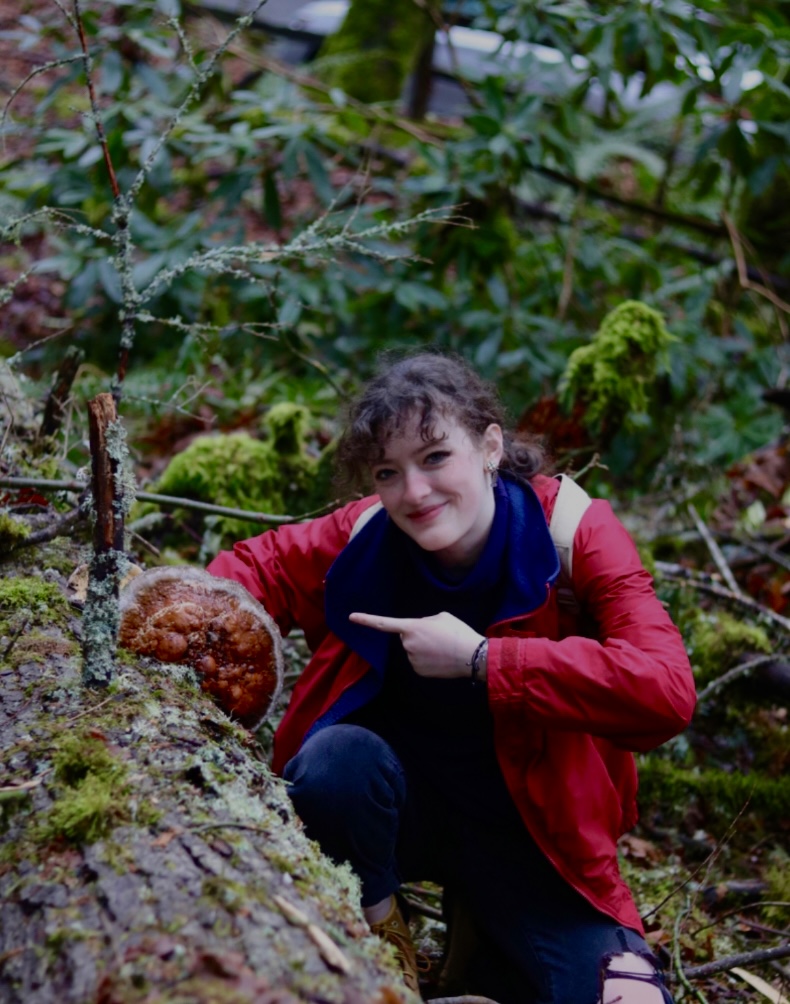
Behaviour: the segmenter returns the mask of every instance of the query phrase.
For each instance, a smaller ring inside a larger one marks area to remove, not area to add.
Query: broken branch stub
[[[89,402],[89,426],[92,468],[92,490],[95,522],[93,538],[94,552],[90,567],[90,576],[83,620],[84,629],[83,652],[83,682],[90,686],[107,686],[113,679],[119,614],[118,607],[118,583],[127,559],[123,552],[125,503],[123,497],[123,479],[119,476],[123,463],[120,430],[113,396],[104,392]]]
[[[119,641],[126,648],[166,663],[186,664],[195,670],[203,690],[211,694],[223,709],[247,728],[254,731],[260,727],[279,696],[283,673],[282,641],[278,627],[262,605],[240,583],[218,578],[203,570],[189,567],[163,567],[147,570],[135,578],[122,590],[120,598],[121,617]]]

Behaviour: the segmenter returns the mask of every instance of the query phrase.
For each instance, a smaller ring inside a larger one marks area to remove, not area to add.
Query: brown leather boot
[[[417,955],[408,926],[399,907],[396,897],[393,894],[390,911],[382,920],[370,925],[371,932],[394,946],[396,957],[402,969],[404,982],[409,989],[419,994]]]

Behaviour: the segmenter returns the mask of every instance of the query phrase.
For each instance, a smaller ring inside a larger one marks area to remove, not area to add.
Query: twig
[[[113,695],[100,702],[78,713],[67,720],[66,724],[71,724],[83,716],[94,713],[115,699],[115,695]]]
[[[790,957],[790,941],[769,949],[756,950],[751,952],[726,956],[716,961],[698,966],[688,968],[684,972],[687,979],[701,979],[720,972],[726,971],[734,967],[742,966]]]
[[[78,522],[86,517],[80,506],[65,514],[49,526],[33,533],[19,540],[15,545],[14,550],[18,550],[50,541],[60,536],[69,536]]]
[[[680,952],[680,927],[689,910],[689,903],[688,899],[685,911],[679,911],[675,919],[673,934],[673,961],[675,968],[675,972],[678,982],[702,1004],[708,1004],[707,1000],[702,992],[690,985],[688,974],[683,970]]]
[[[671,899],[691,882],[702,872],[708,870],[727,842],[749,804],[750,798],[748,798],[729,825],[725,833],[705,859],[680,883],[673,889],[652,909],[645,914],[640,916],[643,923],[655,914]]]
[[[442,136],[432,133],[427,129],[377,106],[366,104],[348,95],[344,95],[344,106],[354,110],[366,119],[376,121],[401,130],[419,141],[431,145],[439,145],[442,141]],[[316,78],[269,57],[252,54],[238,47],[231,47],[230,52],[255,67],[273,73],[299,86],[331,97],[332,88]],[[338,112],[337,107],[333,105],[331,110]]]
[[[654,568],[666,581],[674,581],[732,602],[745,607],[761,617],[772,621],[782,627],[786,631],[790,632],[790,619],[786,618],[745,595],[739,595],[712,582],[704,581],[703,574],[679,565],[656,560]]]
[[[740,536],[731,536],[731,539],[740,545],[773,562],[786,570],[790,571],[790,558],[781,553],[777,548],[749,538],[744,538]]]
[[[45,775],[49,772],[49,768],[37,777],[31,780],[14,785],[0,787],[0,793],[4,793],[9,794],[17,792],[28,791],[40,786],[43,782]]]
[[[556,312],[557,320],[564,321],[573,293],[574,269],[576,251],[581,231],[585,201],[585,190],[581,189],[577,194],[572,216],[570,232],[567,239],[561,289]]]
[[[285,515],[253,512],[206,503],[195,500],[138,491],[134,495],[137,500],[165,506],[175,506],[227,517],[258,524],[291,524],[314,518],[329,513],[344,503],[344,499],[336,499],[312,511],[298,515]],[[32,487],[60,491],[83,492],[87,486],[82,482],[27,478],[10,478],[0,478],[0,487]]]
[[[752,282],[748,277],[745,259],[743,251],[743,239],[728,214],[724,213],[722,217],[727,229],[736,263],[739,282],[743,289],[754,291],[768,300],[775,307],[777,319],[783,339],[788,340],[788,326],[783,314],[790,313],[790,304],[784,301],[772,290],[760,284]]]
[[[742,676],[761,666],[775,661],[776,655],[764,655],[747,661],[726,672],[698,693],[697,700],[698,705],[707,700],[716,692]]]
[[[47,398],[39,435],[44,437],[54,435],[61,426],[66,404],[73,383],[80,365],[85,357],[85,353],[76,346],[71,345],[67,350],[58,370],[55,382]]]
[[[687,508],[700,535],[703,539],[714,561],[726,584],[731,591],[742,598],[743,594],[720,548],[692,502],[688,502]]]
[[[74,0],[74,21],[79,39],[91,110],[91,115],[98,137],[108,175],[113,196],[116,200],[120,197],[121,193],[110,154],[109,148],[101,117],[93,80],[93,66],[87,43],[80,6],[80,0]]]
[[[589,470],[594,469],[609,470],[608,466],[600,463],[600,454],[596,451],[590,460],[575,474],[569,474],[573,479],[574,481],[579,482]]]
[[[8,658],[16,643],[19,638],[26,629],[32,618],[31,614],[23,620],[23,621],[16,631],[12,635],[1,655],[4,660]]]
[[[271,831],[265,828],[256,825],[230,822],[223,821],[214,823],[203,824],[195,826],[191,826],[187,828],[189,832],[196,833],[216,829],[225,829],[225,828],[246,830],[258,833],[265,836],[271,836]]]
[[[441,910],[437,908],[415,899],[409,896],[404,896],[406,902],[411,910],[426,917],[440,921],[444,921],[444,916]]]
[[[432,998],[428,999],[427,1004],[497,1004],[497,1002],[489,998],[473,995],[462,995],[464,996],[450,997]]]

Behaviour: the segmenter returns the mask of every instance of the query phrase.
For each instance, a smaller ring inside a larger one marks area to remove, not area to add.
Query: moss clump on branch
[[[606,316],[590,344],[577,349],[571,354],[560,382],[560,395],[565,405],[581,402],[586,408],[585,422],[600,434],[613,434],[620,426],[633,429],[647,424],[651,389],[658,376],[668,368],[668,350],[675,338],[666,329],[662,314],[638,301],[626,301]]]
[[[0,512],[0,556],[8,554],[30,535],[30,529],[27,524],[22,521],[15,518],[4,512]]]
[[[286,402],[274,406],[267,414],[263,423],[268,437],[260,441],[246,432],[200,437],[171,461],[154,488],[162,494],[194,499],[252,512],[289,513],[297,514],[311,510],[325,503],[328,489],[329,449],[317,457],[307,452],[305,442],[310,425],[310,412],[303,406]],[[215,528],[223,538],[248,537],[254,530],[249,522],[223,517],[216,521]],[[150,505],[141,510],[150,512]]]

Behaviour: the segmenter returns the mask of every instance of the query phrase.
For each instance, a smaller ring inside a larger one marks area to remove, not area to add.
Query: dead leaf
[[[729,971],[737,975],[774,1004],[790,1004],[787,997],[782,994],[781,991],[760,977],[741,968],[733,968]]]
[[[627,834],[620,839],[618,845],[620,850],[627,857],[635,861],[655,863],[660,859],[660,853],[655,844],[648,840],[629,834]]]
[[[152,841],[151,846],[159,848],[166,848],[172,840],[174,838],[180,835],[184,832],[182,828],[179,827],[175,827],[162,833]]]

